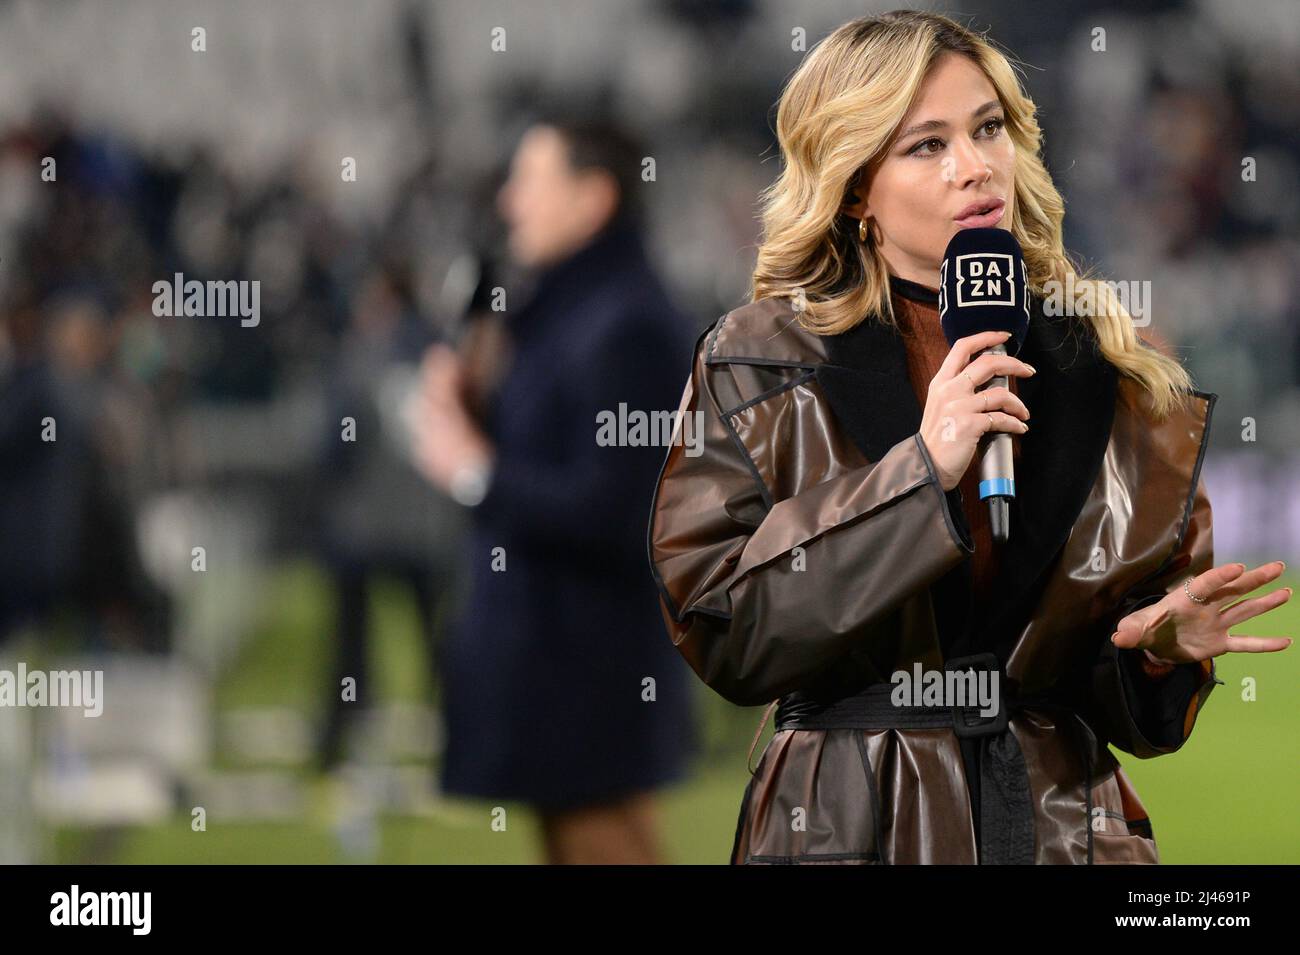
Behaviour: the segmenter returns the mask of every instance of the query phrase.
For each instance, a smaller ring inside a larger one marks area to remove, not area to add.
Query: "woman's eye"
[[[931,138],[916,144],[908,153],[912,155],[933,155],[939,150],[925,148],[932,144],[936,144],[940,149],[944,145],[943,141],[937,138]],[[986,138],[991,138],[997,135],[1005,125],[1005,120],[1001,118],[994,118],[985,122],[979,129],[986,130],[991,126],[995,128],[988,133]]]

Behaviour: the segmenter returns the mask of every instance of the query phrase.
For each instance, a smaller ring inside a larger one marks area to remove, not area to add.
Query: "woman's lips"
[[[955,220],[959,228],[986,228],[994,226],[1002,219],[1005,209],[1005,201],[1000,199],[992,200],[994,207],[986,213],[969,215]]]

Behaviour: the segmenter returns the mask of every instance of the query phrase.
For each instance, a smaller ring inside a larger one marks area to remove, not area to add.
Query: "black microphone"
[[[1009,340],[976,353],[1018,354],[1027,333],[1029,320],[1028,278],[1020,245],[1010,231],[994,228],[960,229],[949,242],[941,268],[939,312],[942,326],[950,348],[958,339],[989,330],[1011,332]],[[1004,544],[1009,538],[1009,500],[1016,496],[1010,432],[993,431],[982,437],[979,449],[981,454],[979,496],[988,500],[993,540]],[[1008,376],[995,376],[976,390],[1007,386]]]

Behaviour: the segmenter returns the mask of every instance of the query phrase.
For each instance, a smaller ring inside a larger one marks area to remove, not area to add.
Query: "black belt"
[[[945,661],[944,670],[985,670],[999,673],[997,713],[991,717],[979,717],[979,704],[960,706],[895,706],[890,697],[897,688],[891,683],[872,684],[860,693],[828,703],[790,694],[779,701],[775,717],[775,731],[804,729],[819,730],[851,728],[864,730],[950,728],[960,737],[980,739],[980,864],[1034,864],[1035,832],[1032,796],[1024,757],[1015,734],[1007,728],[1011,713],[1031,709],[1060,710],[1077,720],[1090,739],[1082,749],[1087,789],[1086,823],[1089,864],[1093,860],[1090,745],[1096,744],[1091,730],[1071,706],[1054,696],[1009,693],[1000,662],[992,652]],[[868,771],[880,856],[884,862],[880,801],[863,740],[858,739]]]

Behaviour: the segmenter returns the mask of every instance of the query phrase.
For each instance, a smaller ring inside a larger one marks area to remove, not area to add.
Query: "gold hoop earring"
[[[866,243],[868,240],[867,222],[865,218],[860,219],[859,231],[860,241]]]

